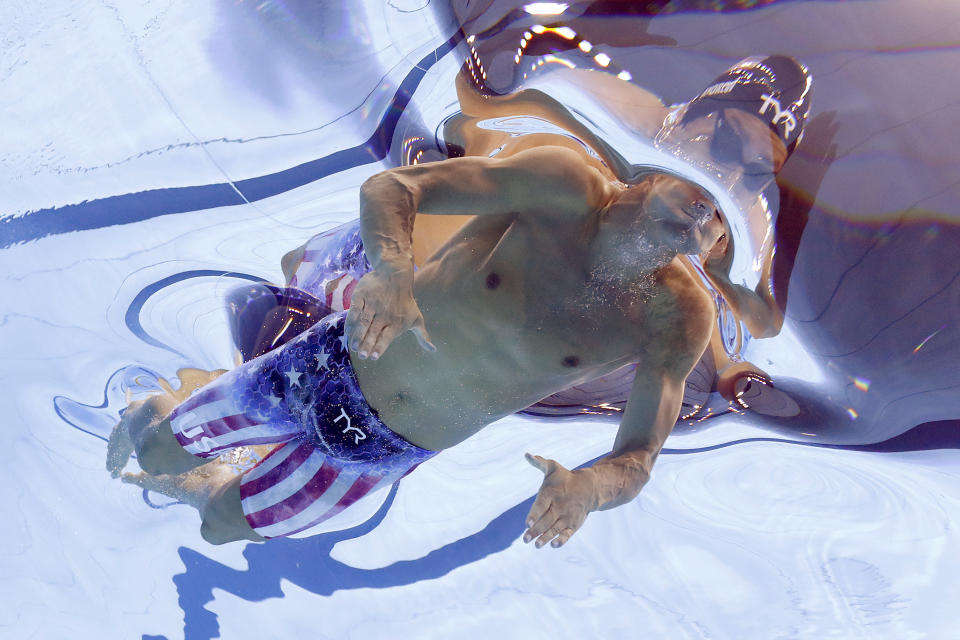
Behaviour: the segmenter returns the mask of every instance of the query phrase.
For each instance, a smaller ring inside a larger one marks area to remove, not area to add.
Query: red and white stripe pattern
[[[250,526],[265,539],[292,535],[310,528],[336,515],[372,491],[389,486],[399,478],[398,474],[380,475],[369,465],[345,463],[325,455],[310,443],[293,440],[277,448],[243,476],[240,487],[243,512]]]
[[[303,252],[303,258],[297,266],[297,270],[290,279],[290,286],[299,288],[320,298],[330,307],[331,311],[344,311],[350,308],[350,298],[359,280],[349,273],[337,272],[337,266],[330,264],[328,251],[314,251],[308,250]]]
[[[327,305],[335,312],[349,309],[352,293],[359,281],[348,274],[346,274],[325,284],[324,291],[324,299]]]
[[[276,444],[280,445],[243,475],[241,482],[241,505],[247,521],[257,533],[265,538],[283,537],[304,531],[336,515],[374,490],[389,486],[412,468],[387,465],[382,469],[369,464],[345,462],[324,454],[315,443],[303,437],[303,427],[281,421],[261,421],[241,412],[232,396],[245,381],[236,379],[241,369],[235,369],[198,391],[171,412],[170,421],[176,440],[191,454],[206,458],[215,457],[224,451],[240,446],[260,444]]]
[[[311,259],[311,252],[307,251],[295,274],[291,277],[290,286],[297,287],[321,298],[330,308],[332,312],[342,311],[349,309],[352,292],[360,281],[349,274],[343,274],[334,278],[317,282],[312,281],[315,277],[325,275],[317,273],[317,266]]]
[[[285,442],[298,435],[300,431],[295,425],[262,421],[240,411],[231,395],[231,374],[237,374],[235,369],[201,390],[176,407],[170,414],[170,420],[174,435],[181,446],[191,454],[206,458],[214,457],[226,450],[242,446]]]

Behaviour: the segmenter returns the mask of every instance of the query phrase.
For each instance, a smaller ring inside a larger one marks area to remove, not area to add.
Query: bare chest
[[[588,254],[575,236],[547,236],[518,226],[495,234],[474,233],[463,243],[454,243],[436,255],[416,274],[414,294],[437,352],[424,352],[410,333],[401,334],[378,362],[356,361],[362,391],[390,428],[425,448],[442,448],[455,444],[491,422],[522,409],[551,394],[599,377],[631,362],[645,363],[651,350],[669,342],[667,334],[680,328],[670,284],[656,277],[645,283],[623,282],[616,286],[594,286],[590,281]]]
[[[587,244],[575,236],[515,224],[494,241],[462,247],[442,257],[435,271],[426,270],[418,276],[417,296],[427,320],[450,343],[469,345],[476,353],[495,354],[513,369],[533,377],[561,376],[575,378],[594,373],[596,368],[640,358],[647,328],[655,335],[661,314],[649,312],[653,306],[664,303],[664,286],[653,277],[644,280],[602,285],[592,282]]]

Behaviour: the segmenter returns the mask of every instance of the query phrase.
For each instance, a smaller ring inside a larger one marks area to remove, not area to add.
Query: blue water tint
[[[0,462],[7,471],[0,495],[9,512],[0,564],[11,612],[0,624],[0,636],[13,638],[474,637],[608,637],[641,633],[658,638],[953,637],[957,590],[960,450],[960,221],[955,136],[960,90],[952,80],[960,55],[954,33],[960,12],[949,3],[761,2],[568,3],[563,17],[534,16],[519,3],[400,0],[344,4],[287,0],[247,3],[85,5],[64,1],[0,8],[6,31],[0,100],[9,123],[0,142],[0,267],[0,376],[6,408]],[[627,506],[593,515],[565,548],[536,550],[519,541],[541,475],[522,460],[524,450],[555,458],[570,468],[587,466],[610,450],[632,372],[571,390],[525,416],[510,416],[426,463],[343,528],[306,538],[214,547],[200,539],[197,511],[173,499],[111,479],[104,467],[106,441],[130,398],[156,393],[182,367],[229,368],[235,363],[226,302],[231,289],[246,282],[281,282],[280,258],[312,235],[355,219],[359,183],[382,168],[459,153],[448,123],[458,123],[454,78],[467,57],[487,74],[479,88],[488,101],[534,86],[561,101],[632,163],[651,162],[655,135],[628,113],[604,108],[591,87],[566,80],[573,67],[625,78],[667,105],[685,103],[741,57],[772,52],[794,56],[808,68],[814,82],[804,137],[765,196],[775,250],[768,284],[786,318],[777,336],[759,340],[728,314],[722,339],[731,362],[701,361],[688,380],[685,412],[642,495]]]

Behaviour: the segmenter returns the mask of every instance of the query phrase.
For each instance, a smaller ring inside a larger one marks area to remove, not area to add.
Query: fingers
[[[576,527],[565,527],[561,528],[556,538],[552,540],[551,545],[553,548],[557,548],[561,546],[566,543],[576,530]]]
[[[375,316],[356,348],[361,359],[370,358],[374,360],[378,359],[384,350],[396,333],[388,324]]]
[[[368,307],[361,302],[352,306],[348,314],[346,329],[349,338],[349,348],[356,351],[361,359],[370,358],[376,361],[403,330],[402,326],[370,311]],[[437,350],[435,346],[429,339],[422,316],[419,316],[410,329],[414,334],[424,351],[433,352]]]
[[[420,316],[411,329],[420,344],[421,348],[429,352],[436,352],[437,348],[429,339],[422,316]]]
[[[376,329],[379,324],[375,322],[372,329],[368,335],[367,343],[372,343],[369,349],[369,354],[371,359],[376,360],[380,357],[399,332],[395,326],[386,325],[380,330],[375,339],[371,338],[376,334]],[[363,351],[361,351],[361,357],[363,357]]]
[[[536,547],[540,548],[550,542],[553,547],[559,547],[566,543],[583,522],[587,511],[575,492],[571,494],[573,474],[554,460],[526,453],[525,456],[529,463],[545,474],[543,483],[525,521],[527,529],[523,537],[525,544],[536,539]]]
[[[361,352],[361,346],[364,342],[374,318],[373,310],[367,309],[362,299],[357,301],[356,296],[348,313],[347,326],[347,330],[349,337],[349,349],[356,351]],[[366,352],[359,353],[362,359],[366,357]]]
[[[527,516],[525,523],[529,530],[528,535],[534,531],[534,527],[543,519],[551,506],[552,500],[539,493]],[[525,542],[530,542],[526,534],[524,537]],[[540,535],[546,528],[540,530],[536,535]],[[550,526],[553,522],[551,521],[544,526]]]
[[[541,538],[551,531],[556,526],[558,519],[558,515],[555,509],[551,506],[542,515],[537,518],[528,518],[527,522],[529,526],[523,537],[524,542],[528,543],[535,538]],[[538,539],[536,545],[538,548],[545,543]],[[551,538],[557,534],[555,533],[549,537]]]
[[[529,526],[523,537],[523,542],[528,543],[536,538],[535,547],[540,548],[549,543],[555,548],[559,547],[566,543],[573,534],[579,527],[567,517],[558,516],[558,510],[552,504],[544,514],[534,521],[528,518],[527,522]]]
[[[354,302],[349,311],[345,329],[349,338],[349,348],[357,352],[361,359],[366,359],[368,356],[375,360],[379,358],[383,351],[395,335],[395,332],[388,334],[386,344],[381,344],[381,337],[388,326],[386,322],[375,314],[371,306],[366,305],[362,299],[358,300],[354,297]]]
[[[559,465],[555,460],[547,459],[537,455],[533,455],[529,453],[525,453],[525,457],[530,464],[545,474],[545,476],[548,475],[557,469]]]
[[[535,544],[536,548],[540,548],[552,541],[554,542],[550,545],[555,548],[561,545],[557,541],[558,537],[562,532],[566,533],[566,539],[572,534],[572,530],[559,520],[539,537]]]

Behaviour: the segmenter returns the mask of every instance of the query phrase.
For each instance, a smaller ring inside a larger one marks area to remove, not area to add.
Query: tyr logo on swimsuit
[[[358,427],[352,426],[350,417],[341,406],[341,414],[332,422],[337,423],[344,419],[347,421],[347,426],[340,432],[344,434],[354,432],[354,444],[359,444],[360,441],[366,439],[366,434]]]
[[[783,111],[782,106],[778,99],[768,94],[762,94],[761,97],[764,101],[759,110],[759,114],[764,115],[768,108],[772,106],[774,111],[773,116],[771,120],[772,124],[776,125],[782,122],[784,126],[784,138],[789,138],[790,134],[797,127],[797,122],[793,114],[789,111]]]

